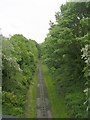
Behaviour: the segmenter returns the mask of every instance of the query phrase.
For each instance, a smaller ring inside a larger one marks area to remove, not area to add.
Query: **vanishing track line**
[[[41,63],[39,63],[38,68],[38,78],[37,91],[37,118],[51,118],[51,110],[48,98],[48,95],[45,83],[43,74],[42,69]]]

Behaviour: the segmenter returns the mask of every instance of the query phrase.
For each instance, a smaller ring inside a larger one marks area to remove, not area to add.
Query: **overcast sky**
[[[66,2],[66,0],[0,0],[0,24],[1,32],[3,35],[8,37],[9,35],[18,34],[23,34],[26,38],[35,40],[39,43],[43,42],[46,35],[48,33],[49,23],[50,20],[54,22],[55,20],[55,12],[59,11],[60,5]]]

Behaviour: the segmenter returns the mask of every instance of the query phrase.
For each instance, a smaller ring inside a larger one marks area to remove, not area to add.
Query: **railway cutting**
[[[42,67],[41,63],[39,63],[38,68],[38,77],[37,92],[37,118],[52,118],[51,109],[48,97],[48,95],[45,83],[44,79],[43,70],[42,72]]]

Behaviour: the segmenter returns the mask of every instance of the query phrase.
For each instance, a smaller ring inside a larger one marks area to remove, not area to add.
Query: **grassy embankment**
[[[55,118],[68,118],[67,113],[66,107],[62,96],[59,97],[58,92],[57,94],[56,89],[53,81],[52,80],[52,79],[49,74],[48,69],[48,67],[46,65],[42,65],[42,67],[44,75],[46,86],[48,91],[49,101],[51,105],[52,113],[52,117]]]
[[[30,87],[28,91],[26,100],[26,104],[25,117],[28,118],[36,118],[36,95],[37,81],[37,69],[33,79],[33,83],[34,84],[30,85]]]

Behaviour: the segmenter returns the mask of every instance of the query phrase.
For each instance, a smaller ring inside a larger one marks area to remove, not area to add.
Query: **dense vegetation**
[[[69,2],[60,7],[60,11],[56,13],[55,18],[56,16],[56,23],[54,23],[50,22],[50,27],[49,32],[46,38],[45,37],[45,42],[41,44],[42,56],[43,62],[47,64],[49,68],[52,77],[57,89],[59,95],[61,98],[62,96],[68,111],[68,115],[71,119],[72,117],[77,118],[84,118],[88,116],[89,104],[88,104],[90,99],[88,94],[89,92],[89,87],[90,73],[90,46],[89,37],[90,35],[89,30],[90,24],[89,26],[90,16],[89,12],[90,10],[90,2],[83,2],[79,3]]]
[[[62,97],[58,95],[58,91],[56,90],[56,86],[53,84],[55,84],[53,79],[52,81],[52,77],[49,73],[49,70],[46,64],[44,64],[42,65],[45,81],[48,93],[49,101],[51,107],[52,113],[52,118],[68,118],[67,110],[66,107],[65,102],[63,98],[64,97]]]
[[[24,115],[25,112],[27,92],[31,84],[32,85],[33,83],[33,77],[35,73],[38,60],[38,50],[39,46],[38,45],[35,41],[26,39],[23,35],[16,34],[9,39],[2,36],[2,109],[3,115],[9,115],[19,117],[24,117],[25,113]]]
[[[25,38],[23,35],[17,34],[9,38],[5,38],[4,36],[0,35],[0,43],[2,41],[2,67],[0,60],[0,65],[2,68],[2,109],[3,115],[9,115],[17,117],[29,117],[33,118],[36,114],[35,108],[36,102],[36,88],[37,84],[36,77],[37,72],[36,71],[38,60],[41,57],[43,64],[43,68],[45,79],[46,84],[53,113],[54,118],[62,117],[62,118],[66,117],[73,118],[85,118],[89,115],[90,116],[90,79],[90,30],[90,12],[89,14],[90,8],[90,2],[83,2],[79,3],[71,2],[67,2],[66,4],[61,6],[59,11],[55,14],[56,22],[54,23],[50,21],[50,25],[49,32],[43,43],[39,45],[33,40]],[[0,98],[1,96],[1,90],[0,91]],[[0,48],[1,51],[1,45]],[[1,53],[0,56],[1,59]],[[1,104],[1,99],[0,102]],[[0,88],[1,89],[1,85]]]

